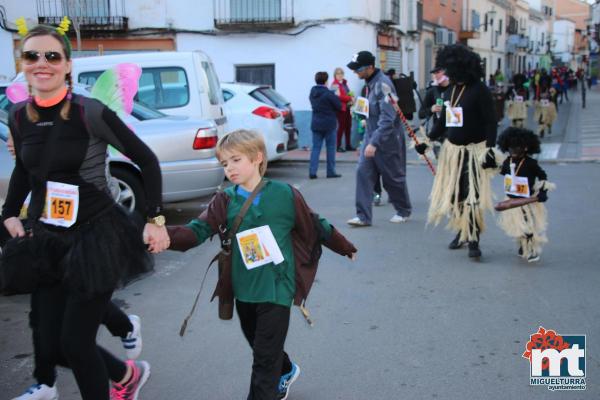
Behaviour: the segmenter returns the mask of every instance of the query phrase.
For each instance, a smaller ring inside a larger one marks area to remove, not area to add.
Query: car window
[[[143,68],[139,83],[138,93],[136,95],[135,100],[148,106],[155,109],[162,109],[180,107],[185,106],[189,101],[189,86],[187,76],[183,68],[175,67],[160,67],[156,68]],[[97,79],[103,71],[92,71],[79,74],[77,82],[89,85],[94,85]]]
[[[0,121],[0,139],[3,139],[1,140],[6,141],[8,137],[8,133],[9,131],[8,127],[5,123],[4,121]]]
[[[138,93],[136,96],[136,100],[154,109],[165,109],[186,106],[189,102],[189,85],[187,76],[183,68],[175,67],[161,67],[157,68],[144,68],[140,77]]]
[[[269,105],[274,107],[278,106],[266,96],[258,89],[256,89],[249,93],[249,95],[258,101]]]
[[[146,120],[162,118],[167,117],[164,113],[146,106],[138,102],[134,102],[134,103],[131,115],[137,119],[142,121]]]
[[[208,82],[209,86],[209,100],[212,105],[217,105],[223,103],[222,93],[220,89],[220,84],[217,76],[211,63],[204,61],[200,63],[207,77]]]
[[[287,99],[283,97],[280,93],[273,89],[269,87],[263,87],[256,89],[259,91],[273,102],[277,107],[282,108],[289,105],[290,103]]]
[[[94,71],[90,72],[84,72],[78,75],[78,82],[85,85],[92,86],[94,85],[97,79],[102,73],[104,71]]]
[[[3,95],[0,95],[0,110],[2,110],[8,112],[12,103],[11,103],[8,98],[5,94],[1,94]]]
[[[234,97],[234,93],[230,91],[224,89],[222,92],[223,92],[223,97],[225,102],[229,101],[230,99]]]

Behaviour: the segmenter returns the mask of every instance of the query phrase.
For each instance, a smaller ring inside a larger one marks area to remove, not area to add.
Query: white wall
[[[13,37],[11,33],[6,31],[0,30],[0,54],[4,55],[0,60],[0,81],[5,80],[9,80],[13,78],[16,74],[14,59],[12,56],[13,52]]]
[[[600,3],[595,3],[597,4],[592,5],[592,23],[595,24],[600,24]]]
[[[542,11],[542,0],[527,0],[529,4],[529,8],[531,9],[535,9],[537,11]]]
[[[212,0],[126,0],[126,13],[129,18],[129,23],[131,29],[146,27],[162,28],[171,26],[178,29],[198,31],[214,30],[214,4]],[[381,0],[294,0],[293,16],[296,24],[300,24],[304,21],[351,17],[367,19],[374,22],[379,22],[381,15]]]
[[[14,22],[17,18],[22,17],[26,18],[29,27],[34,27],[37,23],[37,13],[34,0],[13,0],[9,1],[2,1],[2,4],[6,11],[7,22],[11,28],[16,29]],[[0,30],[0,54],[3,54],[0,58],[0,80],[5,79],[10,79],[14,77],[17,71],[15,69],[15,60],[13,56],[18,52],[14,48],[13,39],[18,37],[14,33],[14,36],[11,32]]]
[[[167,4],[167,0],[125,0],[125,13],[128,18],[128,24],[130,29],[145,28],[163,28],[168,27],[167,18],[169,17]],[[196,18],[205,14],[203,10],[205,6],[199,6],[188,0],[179,0],[175,1],[171,1],[171,8],[179,8],[186,11],[189,16]],[[208,4],[209,2],[205,0],[204,2]],[[183,15],[187,14],[184,11]]]
[[[224,36],[211,36],[191,34],[177,34],[177,50],[184,51],[200,49],[211,57],[220,80],[224,82],[235,80],[235,65],[252,64],[275,64],[275,86],[292,104],[294,110],[310,110],[308,94],[314,83],[314,74],[318,71],[327,71],[331,77],[336,67],[343,67],[352,89],[356,91],[362,87],[352,72],[345,67],[355,53],[361,50],[368,50],[376,55],[376,32],[373,26],[365,24],[331,24],[310,29],[298,36],[293,36],[249,33]]]
[[[529,63],[532,68],[536,68],[537,63],[539,63],[540,57],[544,54],[546,47],[545,43],[548,39],[548,35],[547,26],[545,21],[541,21],[530,19],[529,21],[528,32],[529,40],[534,40],[534,51],[527,56],[527,63]],[[538,46],[538,42],[542,43]],[[539,47],[539,51],[536,51]]]
[[[553,25],[553,39],[556,45],[552,48],[553,52],[565,62],[571,61],[575,37],[575,23],[568,20],[556,20]]]

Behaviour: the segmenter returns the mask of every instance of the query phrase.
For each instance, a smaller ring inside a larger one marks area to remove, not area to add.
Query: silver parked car
[[[14,167],[14,162],[11,155],[7,150],[6,143],[8,136],[7,116],[6,112],[0,110],[0,208],[4,203],[5,198],[7,191],[8,185],[12,171]]]
[[[135,102],[132,115],[123,119],[134,131],[155,153],[160,163],[163,181],[163,202],[168,203],[192,199],[213,194],[224,181],[224,170],[214,154],[217,140],[217,129],[213,121],[177,116],[169,116]],[[112,148],[109,152],[110,171],[120,189],[112,191],[119,203],[129,210],[145,211],[144,189],[139,169],[132,161]],[[4,94],[6,84],[0,84],[0,108],[11,107]],[[14,164],[9,156],[11,163],[6,167],[2,163],[0,176],[10,175]],[[84,86],[76,85],[74,92],[89,97],[89,91]],[[5,198],[6,187],[0,182],[0,198]],[[6,151],[6,146],[2,146],[2,151]]]

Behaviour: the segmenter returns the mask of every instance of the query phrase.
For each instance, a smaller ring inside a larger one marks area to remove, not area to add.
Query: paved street
[[[414,213],[409,223],[397,225],[387,222],[394,212],[389,204],[375,209],[374,227],[350,229],[344,221],[353,215],[354,164],[344,162],[338,167],[343,178],[308,180],[306,163],[275,163],[267,175],[299,186],[310,205],[342,230],[359,248],[358,260],[353,263],[326,250],[308,305],[316,324],[308,328],[296,307],[293,311],[287,350],[302,369],[302,375],[292,387],[290,399],[303,400],[340,399],[597,399],[600,395],[600,339],[600,300],[597,294],[600,281],[595,250],[600,234],[600,211],[596,205],[600,190],[600,165],[596,163],[548,163],[542,164],[559,189],[549,195],[549,243],[539,264],[527,264],[516,256],[516,245],[501,232],[488,214],[488,227],[481,244],[484,256],[481,263],[468,261],[465,250],[447,251],[446,247],[452,236],[442,228],[425,227],[427,196],[433,179],[423,165],[412,165],[407,168]],[[183,340],[178,335],[179,326],[189,309],[207,263],[217,251],[217,243],[211,242],[184,254],[169,252],[159,255],[155,274],[114,294],[115,299],[127,312],[141,315],[143,322],[144,349],[142,357],[151,363],[153,375],[141,393],[140,399],[201,399],[224,400],[245,398],[252,357],[236,321],[218,321],[216,304],[207,303],[217,275],[211,272],[199,307]],[[529,338],[540,326],[568,334],[588,334],[587,391],[550,393],[545,387],[529,387],[529,364],[521,355]],[[3,389],[2,398],[11,398],[31,383],[32,358],[26,296],[0,298],[0,385]],[[58,381],[61,400],[79,399],[71,372],[60,368]],[[181,222],[196,213],[202,202],[189,202],[169,208],[168,220]],[[124,354],[119,341],[102,330],[99,341],[118,354]],[[499,189],[502,182],[497,177],[494,188]]]

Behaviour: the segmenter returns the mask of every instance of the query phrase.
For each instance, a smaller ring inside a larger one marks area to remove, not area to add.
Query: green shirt
[[[290,186],[284,183],[265,179],[267,183],[261,192],[258,205],[252,204],[248,210],[237,232],[266,225],[270,227],[284,258],[283,262],[277,265],[271,263],[249,270],[245,266],[242,260],[237,240],[232,240],[232,280],[234,297],[239,300],[253,303],[266,302],[291,307],[295,290],[295,267],[292,237],[292,233],[295,223],[294,195]],[[227,226],[231,227],[234,219],[245,201],[245,197],[237,193],[237,185],[226,188],[225,193],[230,199],[227,211]],[[211,228],[206,222],[197,219],[190,222],[187,226],[195,232],[199,244],[205,241],[214,233]],[[322,219],[322,225],[329,231],[331,226]]]

